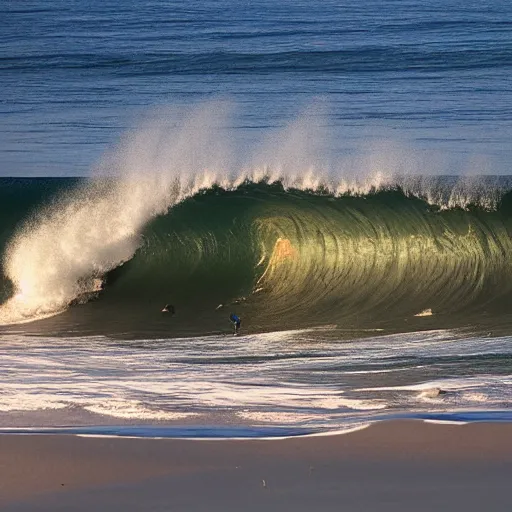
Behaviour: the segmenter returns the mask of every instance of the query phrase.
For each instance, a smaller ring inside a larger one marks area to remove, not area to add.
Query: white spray
[[[131,258],[140,245],[143,228],[155,217],[165,213],[180,201],[214,185],[228,189],[237,187],[246,181],[281,181],[284,186],[309,190],[326,189],[335,194],[363,194],[391,185],[392,179],[386,168],[363,160],[358,164],[348,160],[333,166],[325,161],[325,148],[331,145],[322,113],[313,108],[266,141],[237,161],[233,158],[234,152],[230,150],[229,125],[231,106],[225,102],[212,102],[192,109],[184,116],[182,112],[165,109],[136,131],[128,134],[114,150],[105,156],[92,178],[85,184],[42,210],[21,227],[8,246],[4,259],[4,272],[16,288],[13,297],[0,307],[0,324],[17,323],[53,315],[63,311],[74,300],[97,289],[97,283],[109,271]]]
[[[228,186],[227,178],[219,169],[225,169],[223,140],[218,134],[225,122],[225,109],[209,106],[194,110],[178,131],[160,122],[145,125],[138,131],[125,137],[116,150],[104,159],[90,182],[45,208],[21,228],[8,246],[4,260],[4,271],[15,286],[15,294],[0,310],[0,324],[15,323],[40,318],[61,312],[76,298],[96,289],[98,280],[107,272],[133,257],[141,242],[141,230],[154,217],[164,213],[178,202],[218,182]]]

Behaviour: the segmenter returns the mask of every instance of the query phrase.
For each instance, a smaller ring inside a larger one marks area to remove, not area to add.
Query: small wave
[[[422,421],[425,423],[433,424],[446,425],[464,425],[468,423],[469,422],[463,421],[450,420],[436,419],[427,419]]]
[[[430,399],[437,398],[442,398],[449,392],[445,390],[440,388],[429,388],[431,389],[426,389],[419,394],[420,399],[421,398],[426,398]]]
[[[89,405],[84,405],[83,409],[90,412],[101,415],[106,416],[125,419],[152,420],[152,421],[175,420],[181,420],[198,415],[192,412],[185,412],[154,410],[149,408],[137,400],[128,400],[110,399],[102,404],[98,403]]]
[[[307,425],[318,421],[318,416],[314,414],[307,414],[296,412],[283,412],[261,411],[241,411],[236,413],[237,416],[243,419],[248,420],[254,425],[263,424],[286,425]]]

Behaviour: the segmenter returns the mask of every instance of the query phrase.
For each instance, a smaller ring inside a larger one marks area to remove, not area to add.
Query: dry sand
[[[380,423],[364,430],[343,435],[275,440],[167,440],[78,437],[74,436],[12,435],[0,436],[0,511],[220,511],[401,511],[512,511],[512,424],[436,425],[410,421]]]

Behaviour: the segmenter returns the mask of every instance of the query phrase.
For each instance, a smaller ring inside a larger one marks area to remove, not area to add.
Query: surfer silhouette
[[[170,313],[171,316],[175,314],[175,309],[173,305],[171,304],[166,304],[162,310],[160,311],[163,313]]]
[[[232,313],[230,315],[230,320],[233,324],[234,328],[234,333],[235,335],[238,334],[240,328],[241,322],[241,320],[236,314]]]

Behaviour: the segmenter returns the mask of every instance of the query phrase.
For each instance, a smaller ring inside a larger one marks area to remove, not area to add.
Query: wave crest
[[[220,259],[239,254],[243,265],[234,260],[235,276],[244,274],[243,284],[224,293],[264,291],[267,317],[299,316],[314,307],[319,316],[332,317],[337,310],[346,315],[372,311],[409,300],[407,296],[424,296],[413,304],[416,312],[454,301],[467,305],[503,273],[508,271],[509,237],[501,219],[466,215],[443,217],[427,209],[430,202],[445,208],[470,207],[473,203],[488,209],[496,208],[503,188],[482,179],[467,181],[406,176],[390,173],[391,166],[367,165],[364,169],[345,162],[336,166],[321,159],[326,134],[316,110],[310,111],[245,157],[233,158],[228,136],[229,110],[225,103],[207,104],[169,120],[169,112],[125,137],[113,152],[105,156],[92,179],[54,199],[22,225],[5,250],[3,271],[14,287],[13,295],[0,309],[0,324],[31,320],[59,313],[72,302],[99,289],[98,281],[137,254],[138,261],[163,251],[165,256],[190,266],[202,264],[192,254],[203,254],[207,271],[215,272]],[[213,198],[219,190],[231,191],[239,202],[233,208],[208,198],[211,218],[223,211],[218,225],[187,237],[182,226],[170,226],[163,245],[153,239],[159,237],[147,225],[169,212],[172,220],[176,205],[206,189]],[[222,279],[230,279],[228,269],[223,269]],[[138,294],[145,287],[138,281]],[[435,299],[444,290],[444,300]]]

